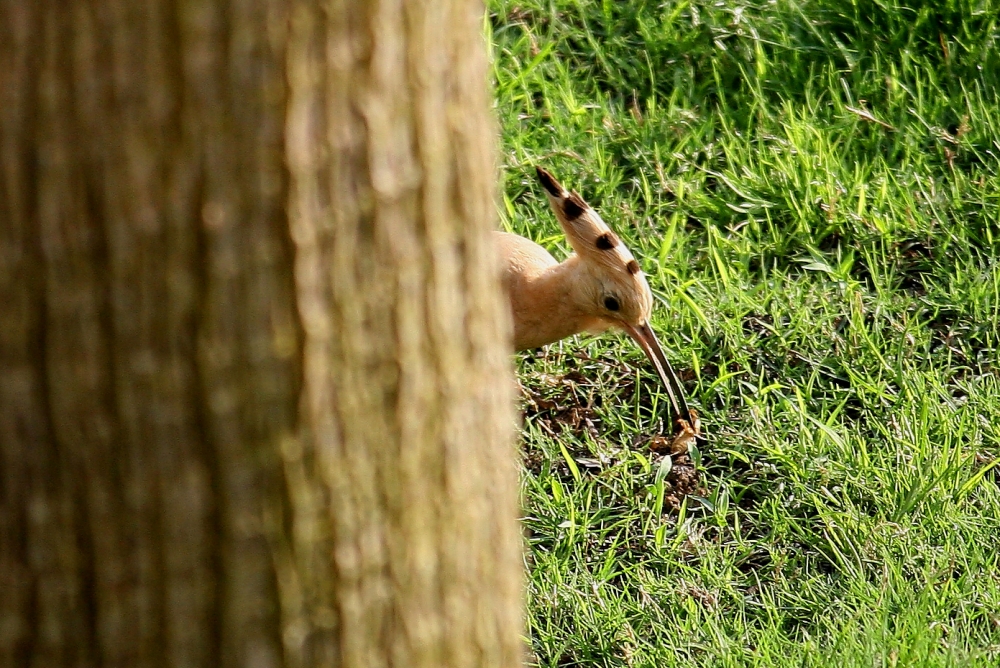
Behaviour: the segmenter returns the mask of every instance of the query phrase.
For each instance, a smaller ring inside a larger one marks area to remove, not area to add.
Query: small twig
[[[862,119],[879,125],[891,131],[895,131],[895,128],[891,125],[873,116],[867,109],[861,108],[856,108],[845,105],[845,108]]]

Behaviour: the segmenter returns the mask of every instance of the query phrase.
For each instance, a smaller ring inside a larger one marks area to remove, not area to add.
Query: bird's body
[[[562,262],[557,262],[548,251],[529,239],[511,233],[495,232],[495,239],[502,263],[502,283],[510,299],[516,349],[521,350],[538,347],[584,331],[595,333],[614,327],[624,329],[640,346],[654,365],[670,396],[675,418],[695,422],[689,413],[682,389],[649,324],[649,318],[653,303],[651,292],[639,265],[630,252],[599,216],[578,194],[566,190],[545,170],[538,168],[538,177],[546,191],[551,206],[575,252]]]

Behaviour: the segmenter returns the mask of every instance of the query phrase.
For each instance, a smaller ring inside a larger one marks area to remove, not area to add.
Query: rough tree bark
[[[465,0],[89,0],[0,0],[0,664],[7,666],[505,666],[520,661],[520,553],[510,435],[513,420],[506,354],[508,326],[487,234],[493,216],[491,140],[480,7]]]

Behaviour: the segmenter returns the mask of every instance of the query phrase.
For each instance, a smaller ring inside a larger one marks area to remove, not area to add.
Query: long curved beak
[[[659,342],[648,323],[635,326],[623,322],[624,329],[637,343],[652,363],[668,394],[674,414],[674,420],[683,419],[692,422],[692,420],[683,390],[673,369],[663,352]]]

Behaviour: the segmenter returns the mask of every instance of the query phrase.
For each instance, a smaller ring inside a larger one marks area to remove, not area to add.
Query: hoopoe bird
[[[522,350],[538,347],[584,331],[597,334],[610,328],[621,328],[635,340],[653,365],[668,394],[676,426],[689,425],[696,428],[697,415],[688,408],[683,390],[649,323],[653,302],[652,293],[639,264],[618,237],[601,218],[576,192],[568,191],[546,170],[536,167],[538,177],[558,221],[574,251],[564,262],[557,262],[549,252],[533,241],[512,233],[494,232],[501,257],[503,285],[509,297],[513,316],[515,349]]]

